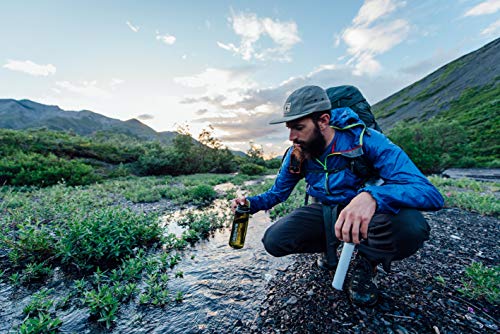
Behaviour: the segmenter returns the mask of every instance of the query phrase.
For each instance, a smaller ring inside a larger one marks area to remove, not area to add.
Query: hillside
[[[476,99],[476,103],[482,104],[498,111],[498,89],[500,77],[500,38],[477,50],[461,57],[440,68],[429,75],[374,105],[373,110],[378,122],[383,129],[391,129],[398,121],[408,121],[412,120],[423,121],[450,111],[457,113],[467,112],[465,110],[456,110],[456,103],[472,91],[474,95],[485,94],[485,99]]]
[[[373,110],[380,125],[396,143],[403,147],[418,164],[429,172],[438,172],[447,167],[500,167],[500,143],[498,139],[497,131],[500,127],[500,57],[500,38],[479,49],[455,60],[444,66],[422,79],[374,105]]]
[[[159,133],[146,125],[135,119],[124,121],[107,117],[97,113],[88,110],[76,111],[68,111],[60,109],[58,106],[50,106],[27,100],[0,99],[0,128],[4,128],[16,130],[39,128],[45,128],[58,131],[71,131],[80,135],[89,135],[99,131],[103,131],[124,134],[142,139],[151,140],[158,140],[164,143],[170,143],[176,133],[167,131]]]

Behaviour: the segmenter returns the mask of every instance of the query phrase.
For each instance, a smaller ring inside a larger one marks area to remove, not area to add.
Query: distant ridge
[[[130,119],[126,121],[110,118],[88,110],[74,111],[67,111],[62,109],[57,106],[46,105],[25,99],[21,100],[9,99],[0,99],[0,128],[4,128],[18,130],[36,128],[45,128],[58,131],[72,131],[77,134],[82,135],[90,135],[98,131],[107,131],[124,134],[147,140],[158,140],[168,144],[177,133],[168,131],[161,132],[157,132],[143,123],[136,119]]]
[[[372,107],[378,122],[383,130],[390,130],[397,122],[410,120],[423,121],[447,111],[467,92],[471,91],[480,92],[486,90],[498,90],[500,78],[500,37],[477,50],[463,56],[447,64],[420,80],[379,102]],[[489,103],[493,101],[482,101]]]

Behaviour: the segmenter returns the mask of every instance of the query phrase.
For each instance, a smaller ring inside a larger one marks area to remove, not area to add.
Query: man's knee
[[[398,258],[404,258],[413,254],[424,245],[422,244],[429,239],[430,232],[430,228],[425,219],[419,211],[412,209],[404,209],[392,219],[394,242],[399,254]]]
[[[280,246],[280,241],[279,237],[272,227],[274,226],[270,226],[266,231],[262,239],[262,242],[266,251],[271,255],[277,257],[279,257],[287,255]]]

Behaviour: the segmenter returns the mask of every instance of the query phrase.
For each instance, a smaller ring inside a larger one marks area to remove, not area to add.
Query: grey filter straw
[[[356,245],[352,243],[348,243],[344,242],[341,253],[339,261],[337,266],[332,284],[333,288],[338,290],[342,290],[343,285],[345,278],[349,265],[355,246]]]

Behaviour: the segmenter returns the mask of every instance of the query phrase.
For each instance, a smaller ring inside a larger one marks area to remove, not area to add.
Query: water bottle
[[[348,243],[344,242],[340,257],[334,277],[332,284],[333,288],[338,290],[342,290],[343,284],[355,246],[355,243]]]
[[[246,205],[238,205],[235,211],[234,220],[233,218],[232,228],[229,241],[229,244],[232,248],[239,249],[243,248],[245,240],[248,224],[250,213],[250,208]]]

